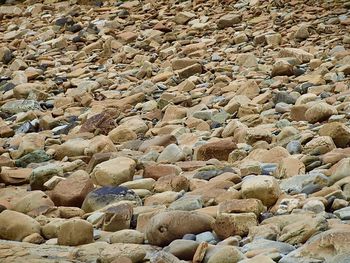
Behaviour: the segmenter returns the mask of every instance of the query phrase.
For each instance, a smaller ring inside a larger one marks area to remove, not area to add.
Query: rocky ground
[[[350,258],[350,113],[350,1],[253,0],[133,1],[93,4],[82,1],[61,2],[45,0],[0,6],[0,262],[29,262],[175,263],[179,262],[208,263],[350,263]]]

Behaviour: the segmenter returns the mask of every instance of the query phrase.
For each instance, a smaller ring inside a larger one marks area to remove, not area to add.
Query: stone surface
[[[113,185],[119,185],[127,181],[131,180],[134,174],[136,165],[135,161],[129,158],[125,157],[119,157],[103,162],[97,165],[92,172],[91,176],[95,184],[104,186]]]
[[[40,234],[40,225],[37,221],[30,217],[19,212],[7,210],[0,212],[0,235],[1,239],[11,240],[18,241],[22,241],[22,239],[34,233]]]
[[[167,245],[172,241],[176,239],[180,238],[184,235],[190,233],[194,234],[206,231],[211,229],[210,225],[213,220],[213,218],[207,215],[199,213],[194,212],[180,211],[172,211],[168,212],[162,212],[153,216],[147,226],[146,233],[146,237],[149,243],[155,245]],[[183,224],[183,222],[187,222],[187,224]]]
[[[67,221],[62,224],[58,230],[57,236],[58,238],[58,245],[75,246],[85,244],[93,242],[93,226],[88,222],[84,220],[78,219],[72,219],[68,221]]]

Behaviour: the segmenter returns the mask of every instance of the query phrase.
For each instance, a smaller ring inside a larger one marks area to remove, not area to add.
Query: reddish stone
[[[82,204],[87,194],[94,189],[93,181],[89,178],[88,174],[82,171],[77,171],[65,180],[60,181],[51,192],[48,193],[50,197],[56,206],[70,206],[81,207]]]
[[[205,144],[199,147],[197,151],[197,157],[196,159],[200,161],[205,161],[211,159],[216,159],[224,161],[227,161],[229,155],[233,150],[237,148],[237,147],[236,143],[235,143],[230,140],[228,140],[224,139],[224,140],[217,141]]]

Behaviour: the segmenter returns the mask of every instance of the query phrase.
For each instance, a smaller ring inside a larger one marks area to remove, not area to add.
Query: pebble
[[[6,0],[0,6],[0,208],[0,261],[27,262],[174,262],[191,261],[196,263],[235,262],[345,262],[349,256],[348,233],[350,186],[349,176],[350,132],[348,117],[349,105],[349,3],[345,1],[322,1],[316,5],[311,1],[202,1],[95,1],[91,0],[30,2]]]

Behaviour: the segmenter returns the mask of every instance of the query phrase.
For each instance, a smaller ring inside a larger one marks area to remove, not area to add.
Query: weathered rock
[[[78,219],[71,219],[71,220],[64,222],[60,227],[57,234],[58,238],[58,244],[60,245],[75,246],[89,243],[93,242],[93,226],[88,222],[84,220]]]
[[[268,176],[261,175],[261,176],[250,177],[244,180],[242,186],[242,196],[245,198],[255,198],[261,200],[263,204],[269,207],[273,205],[277,200],[281,192],[279,185],[276,179],[272,177]]]
[[[201,146],[197,149],[196,156],[196,160],[204,160],[215,159],[227,161],[228,159],[229,154],[235,149],[236,149],[236,144],[233,142],[229,140],[220,140],[220,141],[208,143]]]
[[[124,182],[132,180],[135,170],[136,165],[135,161],[129,158],[125,157],[119,157],[103,162],[97,165],[92,172],[91,177],[96,184],[104,186],[111,185],[119,185]]]
[[[74,206],[81,207],[82,204],[87,194],[93,190],[94,188],[92,181],[87,173],[83,171],[77,171],[72,174],[66,179],[59,182],[49,194],[54,203],[58,206]]]
[[[0,213],[0,235],[1,239],[20,241],[24,238],[34,233],[40,234],[40,225],[37,221],[30,217],[21,213],[15,211],[5,210]]]
[[[162,212],[153,216],[147,226],[146,233],[146,237],[149,243],[155,245],[167,245],[172,241],[181,237],[186,234],[191,233],[195,234],[206,231],[211,230],[210,222],[213,222],[213,218],[204,214],[194,212],[180,211],[171,211],[167,212]],[[184,225],[183,222],[188,222]]]
[[[92,191],[87,195],[82,205],[82,209],[86,212],[91,212],[102,208],[110,204],[115,203],[126,200],[132,201],[137,204],[141,204],[140,198],[131,190],[125,187],[118,186],[118,187],[109,186],[105,186]]]

